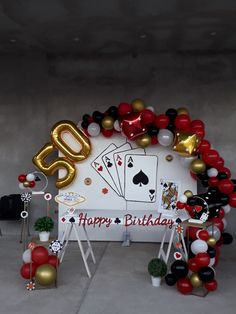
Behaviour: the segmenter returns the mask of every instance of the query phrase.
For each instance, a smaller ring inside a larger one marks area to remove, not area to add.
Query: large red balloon
[[[188,227],[186,231],[186,234],[190,236],[189,237],[193,240],[196,240],[197,239],[197,235],[196,234],[200,229],[197,227]]]
[[[178,291],[179,291],[183,294],[188,294],[192,292],[193,288],[192,284],[191,283],[189,278],[180,278],[177,282],[177,287]]]
[[[221,170],[224,166],[224,159],[221,157],[214,163],[214,167],[219,171],[221,171]]]
[[[212,164],[216,163],[219,158],[219,154],[216,150],[210,149],[210,150],[204,153],[203,152],[202,159],[205,163],[209,165],[214,165]]]
[[[60,262],[60,261],[57,256],[53,255],[49,255],[49,258],[47,263],[52,265],[53,267],[57,268],[59,266]]]
[[[217,177],[210,177],[208,181],[208,185],[211,187],[215,187],[218,186],[219,180]]]
[[[211,291],[211,292],[216,290],[218,285],[216,280],[211,280],[213,281],[205,282],[204,284],[205,288],[209,291]]]
[[[198,272],[198,271],[200,268],[198,264],[196,259],[195,258],[191,258],[188,260],[188,264],[189,270],[190,270],[195,273]]]
[[[231,176],[231,171],[226,167],[222,167],[220,170],[220,172],[222,172],[226,173],[227,177],[230,178]]]
[[[189,116],[185,114],[181,114],[179,115],[175,118],[175,119],[174,123],[177,129],[183,131],[188,131],[190,128],[191,121]]]
[[[31,278],[35,276],[36,268],[37,270],[37,265],[33,263],[25,263],[27,264],[23,264],[20,271],[21,276],[25,279],[30,279],[30,274],[31,276]]]
[[[230,194],[229,197],[229,205],[232,207],[236,208],[236,192],[234,192]]]
[[[124,115],[128,114],[132,112],[132,105],[128,103],[120,103],[118,107],[119,116],[120,114],[121,116]]]
[[[211,145],[210,145],[209,141],[205,140],[202,140],[199,145],[198,150],[199,153],[201,154],[205,153],[210,150]]]
[[[218,216],[221,220],[222,219],[225,217],[225,213],[224,208],[221,207],[219,211]]]
[[[157,128],[162,129],[166,128],[168,126],[169,122],[169,118],[168,116],[164,114],[161,114],[155,117],[155,122],[154,122]]]
[[[207,230],[203,229],[203,230],[198,231],[196,235],[197,237],[198,238],[204,241],[207,241],[209,238],[209,234]]]
[[[48,261],[49,256],[48,251],[45,247],[41,246],[37,246],[32,252],[32,261],[39,265],[49,262]]]
[[[26,181],[26,175],[22,174],[21,173],[18,177],[18,181],[22,183]]]
[[[208,253],[204,252],[205,253],[201,252],[203,253],[198,253],[195,257],[196,262],[200,269],[202,267],[207,267],[209,265],[210,261],[210,255],[209,257]]]
[[[221,193],[228,194],[232,193],[234,189],[234,185],[232,181],[228,179],[224,179],[220,181],[218,185],[218,187]]]
[[[191,123],[191,129],[193,130],[200,129],[204,129],[205,127],[204,123],[202,122],[204,121],[198,120],[193,120]]]
[[[212,218],[208,221],[211,221],[214,225],[214,226],[218,227],[221,232],[224,230],[224,224],[221,218],[215,217]]]
[[[101,131],[104,137],[108,138],[112,136],[114,131],[113,130],[113,129],[110,130],[102,129],[102,131]]]
[[[204,129],[197,129],[193,132],[201,139],[203,139],[205,135],[205,133]]]
[[[154,121],[155,117],[155,113],[148,109],[144,109],[141,114],[141,117],[142,123],[146,125],[146,124],[150,124]]]

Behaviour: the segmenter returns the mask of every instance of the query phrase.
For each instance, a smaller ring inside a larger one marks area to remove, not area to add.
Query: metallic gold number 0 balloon
[[[59,189],[64,187],[70,184],[74,180],[76,173],[76,169],[74,163],[80,161],[85,160],[89,155],[91,151],[91,145],[88,137],[80,130],[76,126],[73,122],[69,121],[61,121],[56,123],[51,130],[51,137],[52,143],[48,143],[43,146],[40,150],[33,158],[33,163],[45,174],[49,176],[53,175],[57,170],[61,169],[65,169],[67,173],[63,178],[59,178],[56,183],[56,187]],[[67,132],[71,134],[80,144],[82,148],[77,152],[72,149],[65,141],[62,137],[62,132]],[[46,157],[56,149],[60,151],[66,156],[64,157],[58,157],[53,161],[49,163],[45,161]]]

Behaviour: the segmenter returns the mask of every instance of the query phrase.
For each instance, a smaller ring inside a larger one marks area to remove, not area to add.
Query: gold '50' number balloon
[[[89,155],[91,151],[91,147],[89,139],[82,131],[78,129],[74,123],[70,121],[63,120],[59,122],[54,125],[51,131],[51,135],[52,143],[45,144],[33,158],[33,162],[45,175],[50,176],[54,174],[57,170],[62,169],[66,169],[66,174],[63,178],[59,178],[56,183],[56,187],[59,189],[64,187],[68,185],[72,182],[75,177],[76,173],[76,169],[74,165],[74,162],[85,160]],[[81,146],[81,149],[78,151],[73,150],[65,141],[62,136],[64,132],[70,133],[77,140]],[[56,149],[63,153],[66,157],[59,157],[49,163],[45,161],[46,157],[54,151]]]

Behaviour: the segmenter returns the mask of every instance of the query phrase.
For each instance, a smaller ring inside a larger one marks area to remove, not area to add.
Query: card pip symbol
[[[121,223],[121,220],[117,217],[114,222],[114,223],[118,224],[117,225]]]
[[[102,192],[104,195],[108,193],[108,189],[107,188],[104,188],[103,187]]]
[[[133,183],[136,185],[140,185],[138,186],[142,187],[142,185],[147,185],[149,181],[149,180],[146,174],[141,170],[133,177]]]

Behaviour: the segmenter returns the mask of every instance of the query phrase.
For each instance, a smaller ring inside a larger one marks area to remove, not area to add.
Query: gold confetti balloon
[[[203,173],[206,169],[206,165],[203,160],[199,159],[196,159],[192,161],[190,165],[190,168],[193,173],[198,174]]]
[[[193,156],[196,154],[197,148],[199,144],[199,139],[197,135],[189,132],[177,132],[174,141],[173,146],[173,150],[182,156],[188,157]]]
[[[196,288],[200,287],[202,286],[202,282],[198,274],[197,273],[193,273],[190,277],[190,281],[193,287]]]
[[[102,122],[102,126],[104,129],[109,130],[113,129],[114,125],[114,119],[112,118],[113,117],[107,116],[103,118]]]
[[[131,104],[132,104],[132,107],[135,112],[140,112],[145,109],[145,105],[143,100],[141,99],[136,99],[134,100],[133,100]]]
[[[43,286],[47,286],[52,284],[55,282],[56,278],[56,270],[52,265],[48,264],[44,264],[39,266],[38,266],[35,274],[35,278],[38,283]]]

